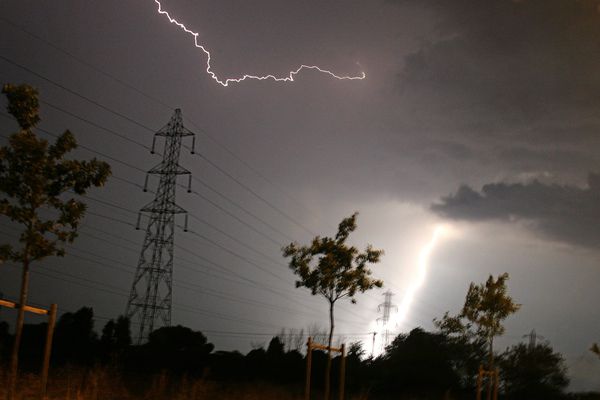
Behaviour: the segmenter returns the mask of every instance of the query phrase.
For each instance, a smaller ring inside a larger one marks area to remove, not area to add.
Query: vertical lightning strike
[[[198,41],[199,34],[191,30],[171,16],[168,12],[162,9],[162,5],[159,0],[154,0],[154,1],[158,7],[158,13],[167,17],[171,23],[176,25],[186,33],[194,37],[194,45],[203,51],[207,57],[206,66],[206,71],[211,77],[214,80],[222,86],[226,87],[231,83],[238,83],[247,79],[262,80],[272,79],[277,82],[293,82],[296,75],[303,69],[313,69],[339,80],[360,80],[365,79],[366,75],[363,71],[359,76],[341,76],[337,75],[331,71],[323,69],[315,65],[308,65],[302,64],[297,69],[290,71],[287,76],[277,77],[271,74],[262,76],[257,76],[245,74],[241,77],[237,78],[232,78],[220,79],[211,69],[211,55],[204,45],[200,44]]]
[[[419,254],[416,274],[403,298],[398,312],[396,321],[398,325],[403,323],[407,315],[417,290],[422,286],[426,278],[429,261],[430,256],[437,242],[444,231],[444,227],[438,224],[434,229],[431,239],[422,247]]]

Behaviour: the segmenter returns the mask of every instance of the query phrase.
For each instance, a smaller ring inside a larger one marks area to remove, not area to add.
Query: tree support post
[[[49,312],[49,318],[48,322],[46,339],[44,352],[44,356],[42,368],[41,387],[41,400],[47,400],[47,387],[49,366],[51,354],[52,345],[54,329],[56,321],[57,311],[57,304],[51,304]]]
[[[487,377],[486,388],[487,386],[487,396],[494,400],[498,400],[499,376],[499,371],[498,367],[493,370],[484,370],[482,365],[480,365],[479,368],[477,380],[476,400],[481,400],[482,388],[482,383],[484,376]]]
[[[312,341],[311,337],[309,337],[307,343],[307,354],[306,359],[307,357],[306,366],[306,370],[305,393],[305,400],[310,400],[311,373],[312,355],[312,349],[311,347]]]
[[[20,304],[8,300],[0,299],[0,307],[4,307],[16,309],[21,313],[29,312],[40,315],[48,315],[48,325],[44,353],[44,358],[42,366],[41,397],[44,400],[48,397],[46,391],[49,365],[54,328],[56,322],[57,310],[57,304],[51,304],[50,309],[46,309],[25,305],[21,306]],[[18,377],[16,368],[14,372],[10,370],[9,381],[7,387],[6,399],[10,400],[16,398],[17,377]]]
[[[477,400],[481,400],[481,389],[483,374],[483,367],[480,365],[479,367],[477,380],[476,399]]]
[[[345,351],[345,344],[342,344],[341,349],[340,373],[340,375],[339,400],[344,400],[345,382],[345,360],[346,356]]]
[[[344,400],[345,375],[345,345],[343,345],[339,348],[332,347],[313,342],[309,336],[307,343],[307,369],[306,373],[305,394],[305,400],[310,400],[311,372],[312,354],[312,350],[318,349],[319,350],[324,350],[330,352],[334,352],[341,353],[342,358],[340,366],[339,399]]]
[[[497,400],[498,398],[499,377],[499,370],[500,369],[496,368],[493,375],[494,379],[494,383],[493,400]]]

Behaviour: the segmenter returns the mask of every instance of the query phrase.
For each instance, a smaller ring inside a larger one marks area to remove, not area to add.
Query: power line
[[[287,238],[291,238],[289,236],[271,225],[263,219],[227,197],[203,181],[193,176],[193,181],[197,182],[201,184],[212,192],[218,195],[219,197],[251,217],[260,222],[274,231]],[[227,214],[238,221],[256,232],[255,228],[237,217],[233,216],[230,212],[200,193],[193,190],[192,194],[196,195],[215,207]],[[280,242],[270,236],[263,233],[259,234],[275,244],[281,246]],[[293,241],[293,238],[288,240]]]
[[[316,215],[309,209],[302,204],[293,196],[288,193],[278,185],[274,183],[263,174],[231,150],[226,146],[217,140],[214,136],[210,134],[204,129],[195,124],[190,118],[186,118],[189,122],[205,136],[239,162],[245,167],[250,170],[278,191],[289,199],[293,201],[297,204],[316,217]]]
[[[100,282],[57,271],[50,271],[62,276],[53,275],[41,270],[37,269],[32,272],[37,275],[44,276],[53,279],[100,291],[106,293],[123,297],[128,297],[127,292],[120,290],[114,290],[110,288],[115,288],[117,287]],[[198,315],[203,315],[219,319],[259,326],[278,327],[274,325],[262,323],[258,321],[239,317],[235,317],[185,304],[179,303],[174,303],[175,309]],[[94,284],[106,286],[105,288],[94,286]],[[84,281],[85,283],[79,282],[78,280]],[[15,267],[19,267],[18,266],[11,264]]]
[[[116,82],[122,86],[170,110],[175,109],[171,105],[167,104],[155,97],[124,81],[94,65],[89,63],[63,48],[29,31],[22,26],[15,23],[4,18],[0,17],[1,20],[19,30],[39,41],[73,59],[79,63],[108,78]],[[239,162],[245,167],[250,170],[274,188],[301,207],[308,211],[314,216],[312,212],[298,201],[295,197],[290,195],[284,190],[270,180],[259,171],[206,131],[189,118],[185,119],[205,136]]]
[[[255,191],[243,183],[204,155],[199,153],[195,154],[200,157],[206,161],[210,165],[236,183],[262,202],[274,210],[289,221],[298,226],[307,232],[315,236],[316,236],[316,233],[280,209],[268,200],[263,197]]]
[[[142,124],[137,121],[90,98],[76,91],[72,90],[65,86],[49,78],[40,74],[25,66],[19,63],[4,56],[0,55],[0,59],[29,73],[61,89],[94,105],[104,110],[120,117],[138,126],[151,132],[155,131],[151,128]]]
[[[191,193],[197,196],[237,221],[268,240],[280,247],[281,243],[276,240],[248,223],[210,199],[198,192],[193,190]],[[198,179],[194,179],[198,182],[221,198],[265,225],[282,235],[287,236],[286,234],[278,230],[259,217],[233,201],[203,181]],[[135,170],[145,173],[144,170],[136,166],[88,147],[82,144],[78,144],[78,146],[91,152],[102,156],[113,161],[124,165]],[[143,186],[121,177],[112,174],[110,177],[132,185],[143,190]],[[60,136],[41,128],[35,128],[38,130],[48,135],[56,137]],[[0,113],[1,116],[7,119],[13,120],[13,118],[6,114]],[[6,136],[0,134],[1,137],[9,138]],[[155,192],[149,190],[150,194]]]
[[[153,129],[120,112],[112,109],[95,100],[90,98],[32,70],[25,66],[0,55],[0,59],[12,65],[22,69],[52,84],[61,89],[109,112],[151,132],[155,132]],[[276,206],[271,202],[262,196],[221,167],[206,156],[199,153],[195,153],[204,159],[207,163],[237,184],[265,204],[289,221],[311,234],[316,235],[314,232]],[[111,134],[121,138],[144,148],[150,150],[146,145],[110,129],[104,127],[53,104],[46,101],[40,101],[41,103],[82,121]]]
[[[253,261],[231,250],[217,242],[201,234],[191,230],[188,230],[189,233],[205,241],[227,253],[237,258],[274,277],[289,284],[288,280],[276,274]],[[230,238],[238,243],[262,256],[280,266],[286,266],[284,264],[242,242],[221,230],[210,223],[209,226]],[[96,199],[86,194],[85,198],[112,207],[125,211],[131,214],[136,214],[134,211],[107,201]],[[117,219],[95,213],[91,213],[92,215],[99,216],[116,221]],[[206,221],[194,215],[190,214],[190,216],[203,223],[209,224]],[[177,226],[182,229],[185,227]],[[124,222],[119,220],[119,222],[125,223]]]
[[[151,151],[152,149],[146,145],[134,139],[132,139],[123,134],[117,132],[111,129],[105,127],[69,111],[61,107],[44,100],[39,100],[39,102],[54,109],[74,118],[86,123],[87,124],[110,134],[137,145],[147,150]]]
[[[94,65],[78,57],[72,53],[57,45],[27,30],[23,27],[5,18],[0,17],[0,20],[8,24],[45,44],[75,60],[81,64],[91,69],[100,74],[113,80],[123,86],[157,103],[162,105],[172,111],[174,108],[154,97],[153,97],[113,75],[106,72]]]

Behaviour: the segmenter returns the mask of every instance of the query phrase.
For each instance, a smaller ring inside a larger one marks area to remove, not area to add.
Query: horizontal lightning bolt
[[[195,46],[203,51],[207,55],[206,67],[206,71],[216,82],[225,87],[226,87],[231,83],[238,83],[247,79],[260,80],[264,80],[271,79],[277,82],[293,82],[296,75],[300,73],[303,69],[312,69],[331,76],[336,79],[343,80],[360,80],[365,79],[366,75],[363,71],[359,76],[340,76],[328,70],[323,69],[315,65],[308,65],[302,64],[297,69],[290,71],[287,76],[279,77],[271,74],[262,76],[257,76],[245,74],[241,77],[235,78],[220,79],[211,69],[211,55],[204,45],[200,44],[198,41],[199,34],[191,30],[171,16],[168,12],[162,9],[162,6],[159,0],[154,0],[158,7],[158,13],[167,17],[171,23],[176,25],[186,33],[194,37],[194,42]]]

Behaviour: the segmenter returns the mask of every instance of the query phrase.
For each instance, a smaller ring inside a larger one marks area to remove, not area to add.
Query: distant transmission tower
[[[532,330],[529,334],[523,335],[523,338],[528,338],[529,340],[528,347],[529,351],[533,351],[536,347],[537,343],[537,339],[546,339],[542,336],[537,334],[534,328]]]
[[[171,326],[173,260],[174,252],[175,214],[185,214],[184,231],[187,231],[187,212],[175,203],[177,179],[179,175],[188,175],[188,193],[191,192],[191,173],[178,164],[183,137],[192,136],[192,154],[194,153],[195,137],[193,133],[184,128],[180,109],[176,109],[168,124],[156,133],[153,139],[151,153],[154,154],[157,137],[163,137],[165,141],[162,161],[147,172],[143,191],[147,191],[149,174],[159,175],[159,184],[153,201],[141,208],[135,229],[140,229],[141,215],[146,212],[149,216],[145,236],[126,308],[126,314],[132,323],[138,325],[137,343],[141,344],[157,326]]]
[[[394,309],[397,311],[397,306],[392,303],[391,299],[394,294],[389,290],[384,293],[384,302],[378,306],[378,312],[383,311],[382,317],[377,319],[377,321],[382,321],[382,324],[385,330],[384,335],[382,342],[382,350],[389,345],[389,331],[388,322],[389,324],[391,310]]]

